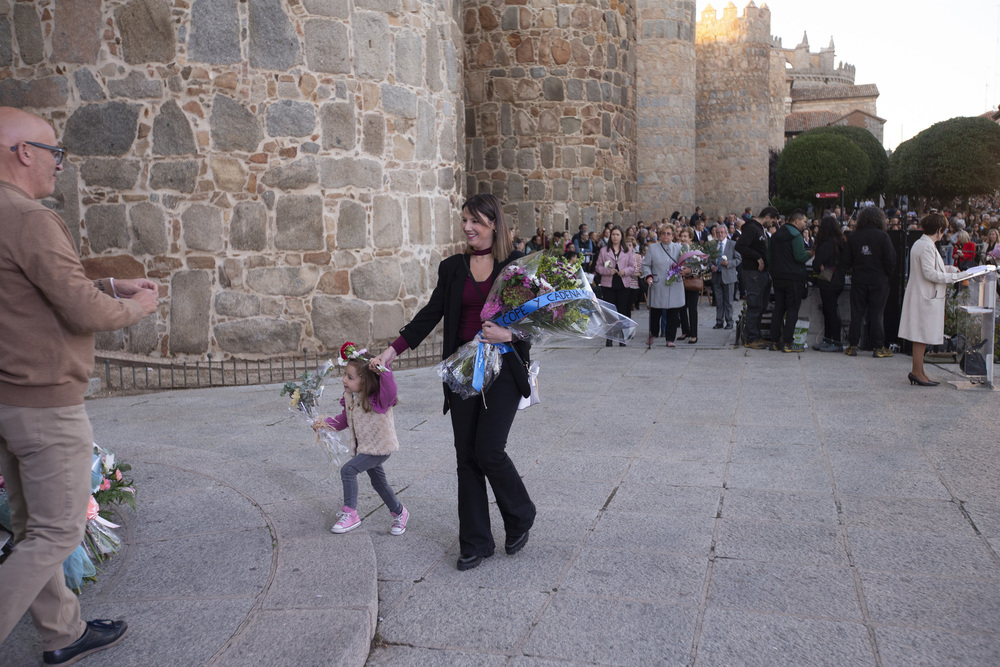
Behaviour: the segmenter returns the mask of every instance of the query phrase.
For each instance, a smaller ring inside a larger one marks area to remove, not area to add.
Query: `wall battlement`
[[[742,17],[737,15],[738,9],[732,1],[723,9],[722,18],[718,16],[717,10],[710,4],[705,7],[696,26],[696,41],[700,43],[723,42],[738,42],[772,44],[770,32],[770,10],[765,3],[759,7],[751,0],[744,9]]]

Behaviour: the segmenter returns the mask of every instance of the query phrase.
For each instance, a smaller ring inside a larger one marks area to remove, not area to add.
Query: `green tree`
[[[790,141],[782,152],[778,162],[777,185],[779,195],[783,201],[815,202],[815,194],[819,192],[839,192],[844,185],[846,200],[862,199],[869,183],[870,161],[866,153],[848,138],[834,133],[819,133],[811,135],[804,133]]]
[[[811,129],[799,136],[831,135],[840,136],[850,140],[866,154],[869,160],[869,167],[868,182],[862,194],[865,198],[876,198],[885,191],[889,181],[890,169],[890,162],[884,148],[875,136],[865,128],[850,126],[825,126]]]
[[[1000,125],[988,119],[980,117],[956,117],[933,125],[914,137],[915,149],[910,159],[914,161],[910,167],[916,171],[916,184],[919,189],[919,194],[944,200],[960,197],[966,199],[972,195],[992,194],[1000,188]]]
[[[921,191],[919,175],[921,164],[917,156],[919,149],[915,137],[898,145],[890,158],[890,176],[887,191],[896,195],[919,195]]]

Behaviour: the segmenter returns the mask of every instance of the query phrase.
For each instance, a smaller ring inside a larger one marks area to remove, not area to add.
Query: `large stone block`
[[[417,97],[415,92],[406,88],[389,84],[381,84],[381,93],[383,108],[387,114],[392,114],[409,119],[416,118],[417,114]]]
[[[225,351],[236,354],[278,354],[298,351],[301,334],[302,324],[298,322],[287,322],[270,318],[255,318],[251,319],[219,323],[214,328],[214,336],[220,348]]]
[[[19,108],[43,108],[64,107],[68,98],[68,84],[65,77],[56,75],[35,80],[25,81],[10,79],[0,81],[0,106],[11,106]]]
[[[238,10],[238,0],[194,0],[191,9],[191,20],[187,54],[189,61],[217,64],[233,64],[241,61],[240,40],[240,26]]]
[[[367,244],[367,212],[365,206],[355,201],[349,200],[342,200],[340,204],[336,235],[337,249],[357,249],[364,248]]]
[[[400,10],[400,0],[355,0],[355,6],[359,9],[365,9],[392,14],[398,14]]]
[[[218,315],[228,317],[254,317],[260,314],[261,310],[261,302],[260,298],[254,295],[247,294],[236,292],[226,291],[217,293],[215,297],[215,310]]]
[[[153,62],[164,63],[172,62],[175,58],[176,37],[170,14],[170,3],[166,0],[133,0],[115,10],[115,24],[121,37],[122,55],[127,63],[135,65],[146,65]]]
[[[267,106],[266,119],[268,133],[273,137],[281,137],[285,136],[300,137],[311,135],[315,129],[316,121],[316,115],[315,108],[312,104],[287,100],[281,100]]]
[[[305,59],[310,70],[323,73],[350,73],[350,68],[349,38],[347,25],[339,22],[316,19],[305,22],[304,37]]]
[[[181,216],[182,237],[188,249],[215,252],[223,250],[223,218],[222,211],[214,206],[196,204],[189,207]]]
[[[378,258],[372,261],[360,264],[351,271],[350,279],[355,296],[366,301],[392,301],[398,297],[402,286],[402,275],[398,259],[391,257],[389,258]]]
[[[308,156],[294,161],[288,164],[268,170],[260,181],[266,186],[284,190],[293,190],[306,188],[310,185],[318,183],[319,177],[318,160],[313,156]]]
[[[144,318],[137,323],[126,328],[128,343],[127,349],[130,353],[146,355],[151,354],[158,346],[157,319],[156,315],[151,315]]]
[[[357,126],[354,103],[342,102],[324,104],[321,110],[322,144],[324,149],[338,148],[351,151],[356,145]]]
[[[437,113],[433,104],[421,98],[418,105],[418,111],[416,127],[415,158],[419,160],[430,160],[435,157],[437,146]]]
[[[402,245],[403,239],[402,210],[399,202],[387,194],[374,197],[373,204],[373,238],[376,248],[397,248]]]
[[[132,257],[127,255],[114,255],[109,256],[81,259],[86,277],[91,280],[95,280],[99,278],[114,277],[118,279],[138,279],[147,277],[145,266]]]
[[[81,100],[85,102],[100,101],[106,99],[105,93],[90,71],[86,69],[80,69],[74,72],[74,82],[79,93]]]
[[[266,295],[305,296],[314,290],[318,281],[320,272],[319,268],[313,265],[303,265],[298,267],[273,267],[250,269],[247,273],[247,285],[255,291]]]
[[[44,56],[44,43],[39,16],[35,8],[35,3],[16,3],[14,7],[14,26],[22,61],[29,66],[41,62]]]
[[[453,242],[456,230],[459,224],[460,218],[452,207],[451,203],[448,198],[442,197],[435,197],[433,203],[434,231],[434,239],[436,244],[441,245]]]
[[[85,215],[85,227],[92,252],[100,253],[110,248],[128,249],[130,240],[127,226],[125,204],[102,204],[90,206]]]
[[[154,155],[160,155],[165,156],[191,154],[196,152],[194,137],[189,123],[184,113],[174,100],[167,100],[160,108],[154,120],[152,131]]]
[[[307,12],[313,15],[335,18],[349,18],[350,12],[350,7],[349,0],[304,0],[303,4]]]
[[[108,89],[112,98],[119,97],[129,99],[145,99],[162,97],[163,91],[163,85],[161,81],[149,79],[138,71],[132,71],[123,79],[116,79],[108,82]]]
[[[312,300],[312,322],[314,335],[329,348],[336,350],[347,340],[364,341],[369,339],[371,331],[372,306],[362,301],[336,296],[317,295]]]
[[[383,14],[365,11],[356,11],[352,17],[353,42],[354,46],[354,66],[355,74],[360,78],[376,81],[381,81],[385,79],[388,72],[391,56],[391,49],[387,48],[386,39],[389,32],[388,18]]]
[[[172,276],[170,289],[169,344],[170,352],[174,354],[202,354],[208,351],[211,295],[212,291],[210,272],[203,270],[177,272]]]
[[[410,245],[429,245],[433,239],[433,223],[431,201],[429,197],[409,197],[407,201],[409,238]]]
[[[54,61],[70,63],[96,64],[100,48],[102,5],[101,0],[62,0],[55,6],[52,42]]]
[[[212,139],[217,150],[222,151],[234,151],[255,152],[263,138],[263,133],[257,117],[245,107],[229,97],[218,94],[214,97],[210,122]]]
[[[65,222],[79,250],[80,244],[80,218],[78,172],[76,166],[64,163],[64,169],[57,175],[54,193],[42,200],[43,204],[58,214]]]
[[[418,259],[414,259],[400,263],[403,280],[407,295],[412,296],[423,296],[425,288],[424,279],[426,274],[426,270],[424,266],[425,262]]]
[[[248,47],[250,66],[255,68],[285,71],[302,62],[299,42],[294,27],[285,12],[281,3],[270,0],[248,0],[249,14],[249,43]]]
[[[129,151],[136,137],[138,122],[139,106],[127,104],[123,102],[109,102],[101,104],[83,105],[75,110],[67,122],[62,141],[67,150],[73,154],[86,156],[101,155],[120,156]]]
[[[12,38],[11,25],[6,16],[0,18],[0,67],[8,68],[12,65],[13,61]]]
[[[279,198],[276,207],[276,224],[275,247],[282,250],[325,250],[325,230],[322,198],[318,195],[286,195]]]
[[[426,43],[425,74],[428,87],[435,92],[439,92],[443,87],[443,83],[441,75],[441,39],[437,29],[432,29],[428,31]]]
[[[165,216],[161,207],[149,202],[143,202],[133,206],[129,214],[133,239],[131,252],[135,255],[152,255],[165,254],[169,248]]]
[[[362,150],[367,153],[379,157],[383,154],[385,141],[385,117],[379,113],[370,113],[363,116],[362,129],[363,136],[362,143]]]
[[[241,191],[246,183],[247,175],[242,163],[238,159],[223,155],[216,154],[211,156],[210,163],[213,179],[217,187],[221,190],[232,192]]]
[[[321,183],[324,188],[342,188],[352,185],[363,189],[378,190],[383,186],[383,168],[380,162],[373,160],[353,158],[323,158],[321,164]]]
[[[423,86],[423,41],[419,34],[410,30],[400,33],[395,40],[395,75],[397,83],[407,84],[416,87]]]
[[[265,249],[267,241],[267,208],[262,202],[243,201],[235,205],[230,225],[229,239],[230,247],[235,250],[260,251]]]
[[[194,191],[199,170],[198,162],[193,160],[188,161],[166,162],[159,162],[152,165],[150,172],[150,187],[155,190],[174,190],[184,193],[190,193]]]
[[[399,330],[405,325],[403,305],[399,303],[392,303],[388,304],[377,304],[373,305],[372,330],[372,340],[395,340],[399,335]]]

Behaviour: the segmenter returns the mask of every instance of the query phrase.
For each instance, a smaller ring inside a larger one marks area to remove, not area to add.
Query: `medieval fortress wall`
[[[439,260],[462,246],[459,205],[464,198],[485,191],[501,197],[517,232],[528,237],[537,226],[552,231],[656,219],[700,205],[712,216],[767,202],[767,149],[781,146],[790,88],[785,62],[801,62],[800,74],[853,78],[853,69],[832,70],[832,51],[784,50],[771,37],[768,7],[706,9],[697,24],[692,0],[0,0],[0,104],[21,107],[49,118],[69,153],[50,204],[67,222],[90,276],[148,277],[161,284],[161,317],[98,338],[101,349],[193,359],[205,356],[253,358],[338,348],[344,340],[386,342],[429,297]]]

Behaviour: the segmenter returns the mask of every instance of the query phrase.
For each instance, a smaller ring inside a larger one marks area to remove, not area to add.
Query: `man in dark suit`
[[[719,244],[720,254],[719,259],[714,261],[711,268],[712,274],[712,285],[717,314],[714,329],[726,328],[732,330],[734,321],[732,304],[733,286],[737,280],[737,271],[741,258],[735,249],[735,242],[727,238],[727,232],[725,224],[718,224],[713,229],[715,239]]]

